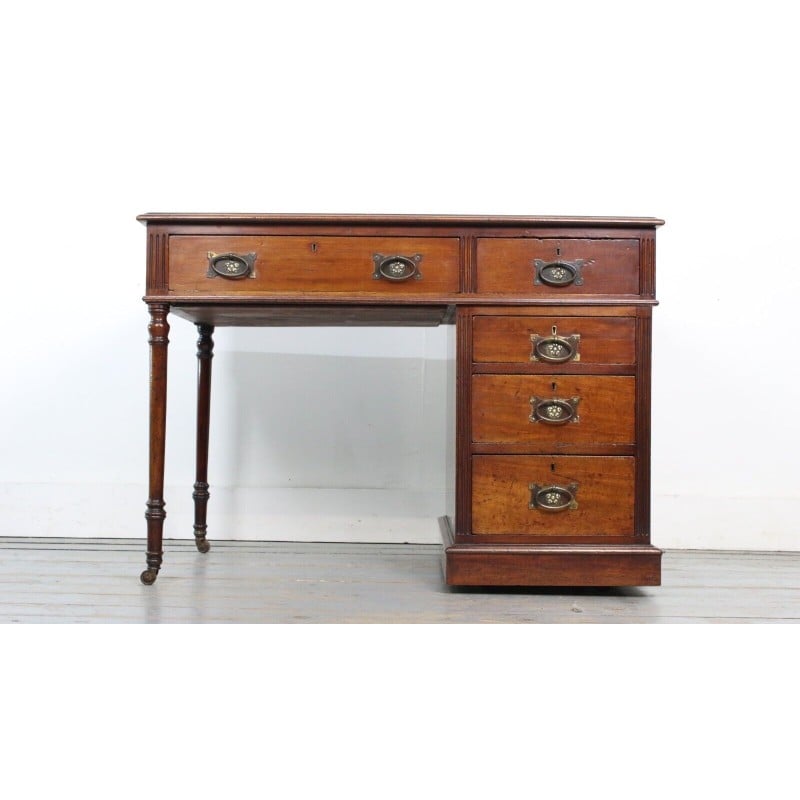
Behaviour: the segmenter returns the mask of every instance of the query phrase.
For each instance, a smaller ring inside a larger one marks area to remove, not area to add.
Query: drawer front
[[[608,365],[633,365],[635,361],[635,322],[634,318],[499,316],[475,316],[473,322],[473,359],[477,362],[522,363],[548,365],[562,363],[574,363]],[[549,358],[557,359],[553,361],[542,360]]]
[[[634,295],[639,294],[639,239],[480,238],[477,247],[477,292],[539,296],[611,294]]]
[[[473,441],[483,443],[527,443],[547,451],[560,444],[585,444],[600,445],[633,444],[635,439],[635,381],[634,377],[578,375],[474,375],[472,381],[472,419]]]
[[[431,237],[424,238],[339,236],[171,236],[169,243],[169,288],[171,293],[209,296],[341,292],[396,296],[458,293],[459,287],[459,242],[457,238]],[[210,270],[210,254],[238,254],[245,262],[252,259],[252,265],[234,262],[231,277],[224,277],[226,261],[216,263],[223,277]],[[391,259],[399,255],[406,260]],[[243,277],[238,271],[247,271]]]
[[[506,456],[482,455],[472,457],[472,531],[477,534],[529,534],[539,536],[573,535],[602,536],[633,535],[634,528],[635,459],[631,457],[547,456]],[[564,507],[561,511],[541,506],[549,502]],[[568,492],[572,494],[576,507],[570,507]]]

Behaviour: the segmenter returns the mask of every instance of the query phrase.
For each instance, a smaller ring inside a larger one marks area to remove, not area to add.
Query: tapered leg
[[[166,421],[167,363],[169,325],[167,319],[169,304],[152,303],[148,305],[151,319],[148,328],[150,349],[149,496],[146,506],[147,536],[146,570],[141,574],[141,581],[147,585],[154,584],[162,562],[163,523],[166,516],[163,494]]]
[[[209,497],[209,485],[207,481],[210,409],[211,371],[214,345],[212,335],[214,331],[214,326],[199,323],[197,327],[199,337],[197,341],[198,376],[196,448],[196,478],[193,495],[195,511],[194,532],[197,549],[202,553],[208,553],[210,545],[206,538],[207,528],[206,514]]]

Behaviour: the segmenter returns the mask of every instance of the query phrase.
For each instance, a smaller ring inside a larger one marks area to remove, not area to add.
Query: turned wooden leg
[[[197,395],[196,464],[196,478],[193,495],[195,511],[194,532],[197,549],[202,553],[207,553],[211,547],[206,537],[207,531],[207,505],[209,498],[209,485],[207,481],[210,409],[211,371],[214,345],[212,335],[214,331],[214,326],[198,323],[197,328],[199,336],[197,343],[198,374]]]
[[[148,304],[151,319],[148,327],[150,351],[149,486],[149,498],[146,505],[147,535],[146,569],[141,575],[141,581],[147,585],[154,584],[162,562],[163,525],[166,515],[163,496],[166,419],[167,362],[169,325],[167,321],[169,305],[161,303]]]

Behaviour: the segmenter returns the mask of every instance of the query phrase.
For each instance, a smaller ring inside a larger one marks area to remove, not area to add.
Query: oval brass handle
[[[531,411],[529,419],[533,423],[540,422],[552,425],[562,425],[570,422],[575,423],[579,422],[577,407],[581,399],[578,395],[568,399],[562,398],[543,399],[536,397],[530,397]]]
[[[397,255],[384,255],[376,252],[373,256],[374,268],[373,279],[384,279],[397,282],[407,280],[412,278],[416,280],[422,279],[422,275],[419,270],[419,264],[422,258],[422,254],[415,254],[411,256]]]
[[[532,350],[530,358],[533,361],[540,361],[550,363],[563,363],[573,360],[580,361],[579,347],[580,343],[580,334],[575,334],[564,336],[558,335],[557,326],[553,326],[551,336],[543,336],[536,334],[531,334]]]
[[[229,279],[238,279],[248,277],[254,277],[253,271],[256,254],[252,253],[241,254],[233,253],[218,254],[209,252],[207,277],[217,276]]]
[[[551,485],[542,485],[533,483],[529,485],[531,495],[528,509],[538,509],[552,512],[574,510],[578,508],[576,497],[578,486],[576,482],[567,486]]]
[[[582,259],[571,261],[560,260],[551,262],[535,259],[535,276],[534,283],[547,285],[553,287],[564,287],[573,284],[579,286],[583,284],[583,279],[580,272],[586,262]]]

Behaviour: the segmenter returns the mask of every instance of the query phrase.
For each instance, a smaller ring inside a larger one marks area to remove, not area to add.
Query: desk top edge
[[[465,227],[478,226],[500,227],[505,226],[535,227],[539,226],[649,228],[664,225],[664,220],[650,217],[535,216],[425,215],[385,214],[306,214],[194,213],[172,213],[152,212],[137,216],[137,220],[145,224],[237,224],[241,225],[286,224],[365,225],[411,225]]]

